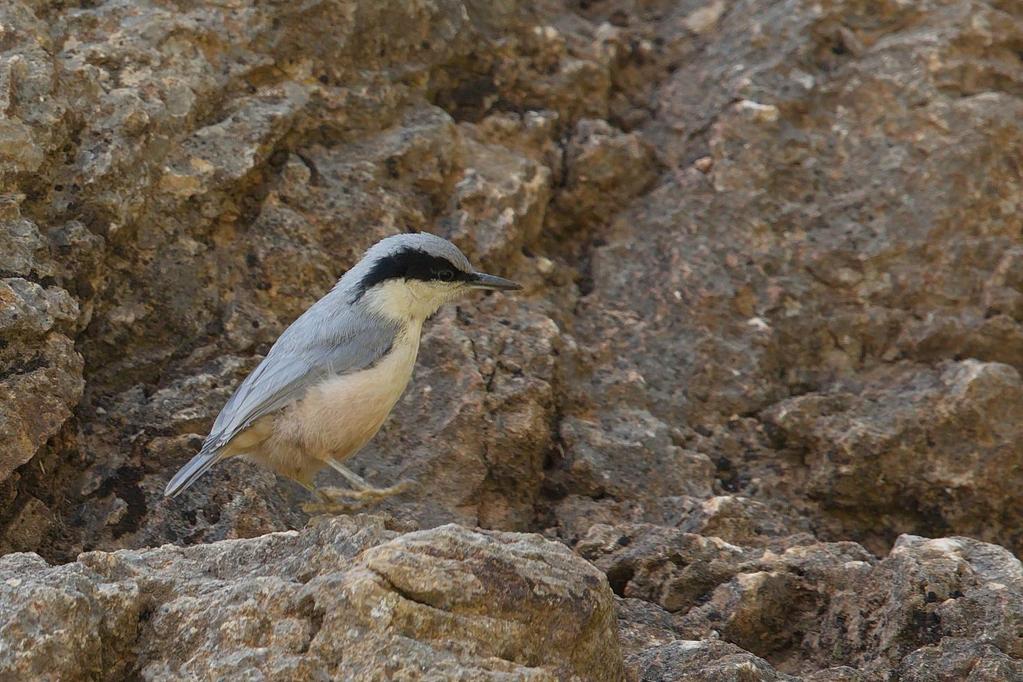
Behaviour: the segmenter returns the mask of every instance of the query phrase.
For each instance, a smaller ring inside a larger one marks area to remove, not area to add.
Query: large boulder
[[[85,553],[74,563],[51,567],[35,554],[12,554],[0,559],[0,676],[13,679],[83,680],[137,677],[150,680],[201,679],[413,679],[618,681],[624,676],[611,592],[603,575],[560,544],[532,535],[476,532],[452,525],[403,535],[386,529],[378,517],[327,520],[303,530],[186,548],[167,546],[153,550]]]

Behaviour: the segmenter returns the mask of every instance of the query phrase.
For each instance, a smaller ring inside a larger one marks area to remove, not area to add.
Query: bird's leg
[[[316,490],[316,495],[320,501],[312,501],[301,504],[301,509],[306,513],[311,515],[318,514],[339,514],[356,511],[360,509],[362,505],[330,497],[324,490]]]
[[[333,498],[332,498],[321,490],[317,488],[310,483],[297,480],[295,481],[312,495],[318,498],[322,504],[329,504],[333,502]],[[313,504],[312,502],[307,504]]]
[[[346,467],[335,459],[331,458],[327,462],[332,468],[338,472],[356,488],[362,490],[372,489],[372,487],[367,481]]]
[[[315,489],[313,491],[321,501],[317,503],[311,502],[303,505],[303,509],[310,513],[337,513],[356,510],[383,499],[402,493],[413,487],[414,483],[406,480],[385,488],[376,488],[336,460],[330,459],[327,463],[342,475],[356,489],[350,489],[331,487]]]
[[[360,510],[376,502],[409,490],[414,484],[410,481],[403,481],[395,485],[385,488],[370,488],[363,490],[353,490],[333,487],[319,488],[314,491],[319,500],[315,502],[307,502],[301,506],[304,511],[311,514],[335,514]]]
[[[330,489],[332,492],[336,490],[341,496],[367,502],[372,502],[401,493],[412,487],[413,483],[409,481],[403,481],[385,488],[377,488],[371,485],[364,479],[333,458],[328,460],[328,464],[350,482],[356,490]]]

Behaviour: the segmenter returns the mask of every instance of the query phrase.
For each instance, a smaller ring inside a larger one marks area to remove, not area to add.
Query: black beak
[[[497,290],[521,290],[523,286],[510,280],[488,274],[478,272],[473,274],[469,282],[470,286],[474,288]]]

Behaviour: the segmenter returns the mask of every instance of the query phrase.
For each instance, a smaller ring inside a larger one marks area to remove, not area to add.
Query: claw
[[[406,480],[386,488],[370,488],[359,490],[344,490],[343,495],[352,499],[366,503],[369,503],[387,498],[405,492],[414,487],[415,482]]]
[[[357,511],[361,505],[350,505],[339,501],[335,502],[308,502],[301,505],[301,509],[307,514],[312,515],[326,514],[329,515],[337,515]]]
[[[357,490],[330,487],[317,489],[315,492],[320,501],[304,503],[301,508],[308,514],[337,514],[356,511],[381,500],[410,490],[417,484],[413,481],[407,480],[386,488],[369,488]]]

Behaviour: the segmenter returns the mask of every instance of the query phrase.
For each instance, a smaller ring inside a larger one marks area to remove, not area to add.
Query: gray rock
[[[84,387],[82,359],[68,337],[78,316],[77,304],[67,291],[56,287],[44,287],[20,277],[0,279],[0,367],[0,438],[5,443],[0,458],[0,480],[6,478],[18,467],[31,459],[44,443],[55,434],[71,415],[81,396]]]
[[[13,678],[76,680],[138,676],[145,679],[285,677],[291,679],[375,679],[382,674],[407,679],[528,680],[620,680],[623,674],[611,593],[602,575],[561,545],[532,535],[474,532],[455,526],[399,535],[384,528],[379,517],[329,519],[304,530],[187,548],[168,546],[153,550],[85,553],[75,563],[52,567],[32,554],[13,554],[0,559],[0,606],[4,624],[0,629],[0,675]]]
[[[1023,420],[1023,383],[1016,368],[1001,364],[968,360],[944,363],[935,369],[906,366],[881,371],[848,389],[808,394],[781,402],[765,412],[765,421],[776,428],[778,437],[801,458],[807,467],[806,490],[825,510],[841,516],[844,527],[870,542],[887,541],[896,529],[912,529],[937,535],[956,529],[984,539],[1010,538],[1023,519],[1004,501],[1012,498],[1023,482],[1012,463],[1023,442],[1023,433],[1016,428]]]
[[[655,526],[614,527],[595,525],[576,547],[578,553],[606,572],[613,589],[622,596],[639,598],[656,603],[668,611],[688,610],[707,597],[715,587],[741,571],[753,557],[745,553],[742,548],[717,539],[682,533],[676,530]]]
[[[775,682],[798,679],[777,672],[765,661],[731,644],[712,640],[704,641],[678,640],[671,643],[652,648],[630,659],[628,663],[641,682],[667,682],[680,679],[691,680],[695,682]]]
[[[1019,551],[1019,374],[1023,364],[1023,252],[1019,244],[1023,16],[1015,3],[995,0],[721,2],[717,0],[542,2],[343,0],[327,3],[44,3],[15,0],[0,9],[0,553],[33,549],[63,568],[12,555],[10,571],[53,609],[41,620],[14,591],[0,601],[12,642],[37,637],[39,649],[6,649],[38,677],[329,676],[355,651],[360,678],[553,679],[618,675],[607,594],[584,584],[589,571],[543,543],[444,531],[400,538],[380,525],[354,526],[339,550],[294,548],[317,534],[265,535],[305,526],[304,492],[242,462],[225,462],[175,502],[160,497],[168,476],[192,455],[225,400],[286,325],[328,288],[371,242],[400,230],[425,229],[452,237],[481,265],[524,282],[525,292],[454,305],[431,322],[413,384],[382,433],[351,465],[380,485],[412,477],[420,487],[381,506],[394,530],[458,524],[547,533],[592,561],[619,593],[617,622],[632,677],[654,679],[986,679],[1017,676],[1017,570],[1008,551],[953,536],[969,535]],[[580,577],[581,585],[559,583],[550,608],[523,598],[539,627],[525,627],[494,578],[474,593],[428,587],[487,573],[484,555],[535,585],[548,573]],[[317,567],[306,574],[281,560],[239,559],[233,551],[276,556],[279,542]],[[341,631],[326,632],[317,599],[337,610]],[[403,622],[381,622],[378,603],[401,604]],[[224,541],[236,544],[142,551],[147,546]],[[897,541],[907,531],[937,539]]]
[[[963,664],[964,650],[972,648],[985,661],[1004,666],[1021,657],[1021,643],[1018,630],[1012,624],[1020,618],[1023,569],[1018,559],[1003,548],[966,538],[927,539],[913,536],[902,536],[886,559],[878,563],[865,580],[836,594],[821,626],[821,646],[827,651],[840,651],[850,664],[880,672],[900,666],[918,676],[927,670],[938,679],[951,679]],[[982,643],[992,645],[997,651],[983,648]],[[998,663],[1000,653],[1009,660]]]
[[[993,645],[966,639],[944,638],[938,646],[922,647],[903,659],[899,672],[900,678],[909,682],[922,682],[929,679],[938,682],[949,682],[962,680],[968,682],[999,682],[1003,680],[1023,679],[1023,662],[1009,656]]]

